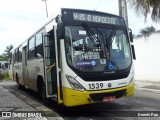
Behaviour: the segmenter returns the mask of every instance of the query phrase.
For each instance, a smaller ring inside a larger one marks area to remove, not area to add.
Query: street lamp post
[[[41,0],[45,2],[46,10],[46,14],[48,18],[48,14],[47,5],[47,0]]]
[[[129,26],[128,23],[128,19],[127,6],[126,0],[118,0],[119,4],[119,15],[122,16],[125,20],[127,27]]]

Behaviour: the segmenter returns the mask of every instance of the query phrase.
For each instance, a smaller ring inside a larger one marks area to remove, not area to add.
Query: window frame
[[[35,35],[35,58],[41,58],[44,57],[44,50],[43,50],[43,34],[45,32],[45,29],[40,30],[39,32],[36,33],[36,35]],[[37,53],[40,53],[39,55],[41,56],[38,56],[38,54]],[[37,44],[37,43],[39,43]],[[38,41],[38,42],[37,41]],[[40,42],[39,42],[40,41]],[[41,50],[41,51],[40,51]]]
[[[28,41],[28,60],[34,59],[35,57],[35,35],[33,35]],[[30,43],[32,41],[33,39],[33,43],[32,42],[31,44],[33,44],[32,47],[30,47]],[[32,52],[33,52],[33,53],[32,54]]]

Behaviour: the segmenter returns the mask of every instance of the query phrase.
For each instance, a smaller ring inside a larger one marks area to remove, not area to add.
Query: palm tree
[[[149,13],[151,13],[151,17],[154,22],[160,22],[160,0],[128,0],[128,1],[130,4],[132,8],[134,8],[137,13],[137,14],[141,14],[145,17],[145,21]]]
[[[145,36],[149,36],[150,34],[154,33],[156,29],[152,26],[150,27],[146,27],[145,29],[141,29],[140,32],[141,34]]]

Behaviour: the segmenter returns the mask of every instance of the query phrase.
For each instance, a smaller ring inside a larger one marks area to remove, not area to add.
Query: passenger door
[[[52,30],[45,34],[44,37],[44,58],[45,74],[45,78],[46,90],[46,94],[47,98],[50,98],[51,97],[56,99],[57,101],[57,74],[56,63],[57,65],[56,61],[56,57],[55,42],[54,30],[52,28]]]
[[[57,41],[57,36],[56,29],[57,29],[54,25],[53,29],[44,36],[44,55],[45,55],[44,59],[45,67],[46,89],[46,93],[47,97],[51,97],[55,99],[58,103],[63,103],[62,90],[62,83],[60,77],[61,79],[61,73],[59,61],[60,61],[60,53]]]
[[[24,84],[24,86],[28,86],[28,82],[27,71],[27,46],[26,46],[22,48],[22,68],[23,72],[22,73]]]

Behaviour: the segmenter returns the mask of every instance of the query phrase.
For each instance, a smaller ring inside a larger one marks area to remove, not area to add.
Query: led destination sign
[[[73,9],[62,9],[62,20],[63,22],[68,21],[72,21],[87,22],[97,23],[106,24],[118,25],[125,26],[125,23],[123,18],[118,16],[106,13],[94,11],[81,10]]]
[[[116,18],[110,17],[101,16],[97,15],[93,15],[81,13],[75,13],[74,11],[73,15],[73,19],[76,20],[82,21],[93,22],[101,23],[110,24],[116,24]]]

